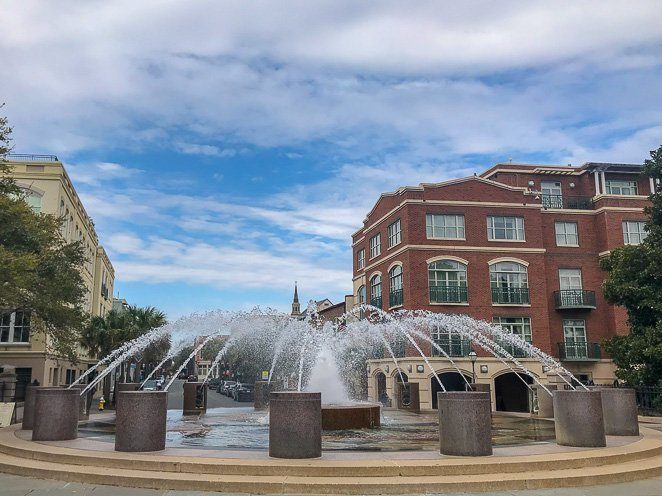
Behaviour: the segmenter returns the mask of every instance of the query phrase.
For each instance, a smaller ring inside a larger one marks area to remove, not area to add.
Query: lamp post
[[[472,381],[475,385],[476,382],[475,365],[476,359],[477,361],[477,356],[476,352],[472,350],[473,351],[470,351],[468,355],[471,361],[472,367]]]

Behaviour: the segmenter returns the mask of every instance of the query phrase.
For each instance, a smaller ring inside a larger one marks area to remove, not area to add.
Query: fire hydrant
[[[98,408],[99,412],[103,412],[104,410],[105,404],[105,400],[103,396],[101,396],[99,400],[99,403]]]

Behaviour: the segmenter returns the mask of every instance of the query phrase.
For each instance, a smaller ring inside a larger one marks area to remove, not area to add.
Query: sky
[[[55,154],[64,163],[116,270],[115,293],[136,305],[154,305],[173,317],[214,308],[245,309],[258,305],[289,311],[295,279],[302,301],[327,298],[337,303],[353,290],[351,238],[381,193],[421,182],[436,182],[477,173],[500,161],[564,164],[602,161],[641,163],[662,141],[662,4],[652,1],[493,2],[249,1],[94,0],[45,2],[0,0],[0,102],[14,129],[14,152]]]

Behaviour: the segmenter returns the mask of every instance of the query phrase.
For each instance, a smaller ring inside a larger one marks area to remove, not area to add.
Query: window
[[[395,246],[401,242],[401,223],[400,218],[388,226],[388,244],[389,248]]]
[[[559,222],[555,222],[555,226],[556,242],[557,246],[578,246],[578,226],[576,222],[565,222],[561,221]]]
[[[357,269],[363,269],[365,266],[365,249],[361,248],[357,253]]]
[[[566,358],[586,358],[588,354],[586,334],[585,320],[563,320],[563,322],[565,354]]]
[[[389,272],[389,285],[390,289],[389,296],[389,307],[401,306],[403,303],[403,291],[402,287],[403,283],[403,279],[402,266],[396,264]]]
[[[627,245],[638,245],[647,237],[648,233],[645,228],[645,222],[641,221],[623,221],[622,224],[623,229],[624,243]]]
[[[541,181],[541,197],[542,205],[546,208],[563,208],[563,201],[561,183],[552,181]]]
[[[430,263],[428,267],[428,275],[431,303],[466,303],[468,300],[467,285],[467,267],[462,263],[452,260],[440,260],[435,262]]]
[[[530,317],[494,317],[493,322],[499,325],[508,333],[516,335],[528,343],[532,343],[532,336],[531,321]],[[522,357],[527,356],[527,353],[519,347],[509,343],[500,341],[499,344],[509,353],[515,357]]]
[[[467,356],[470,350],[470,344],[468,340],[464,338],[457,332],[449,329],[438,327],[433,328],[431,335],[433,342],[443,350],[447,355],[452,357],[463,356]],[[432,356],[444,356],[434,345],[432,348]]]
[[[39,194],[29,189],[23,189],[24,197],[23,197],[25,201],[32,210],[36,213],[40,213],[42,208],[42,195]]]
[[[581,269],[559,269],[559,281],[561,290],[582,290],[582,276]]]
[[[531,321],[530,317],[494,317],[493,322],[501,326],[506,331],[519,337],[528,343],[532,343],[532,338]]]
[[[487,223],[489,240],[515,240],[519,241],[525,239],[524,234],[524,219],[520,217],[492,216],[488,216]]]
[[[490,281],[492,292],[492,302],[498,304],[529,304],[528,274],[527,267],[520,263],[504,261],[492,264],[490,267]]]
[[[75,380],[76,378],[76,370],[74,369],[67,369],[66,371],[66,375],[65,384],[68,385],[72,384]]]
[[[381,287],[381,275],[375,275],[370,282],[371,299],[370,304],[375,307],[382,308]]]
[[[381,251],[380,242],[380,233],[378,233],[370,239],[370,257],[371,259],[376,257],[380,255]]]
[[[359,287],[357,294],[358,300],[358,305],[362,305],[366,303],[366,289],[365,285],[363,285]]]
[[[607,180],[606,183],[607,193],[617,195],[638,195],[638,186],[636,181],[618,180]]]
[[[29,343],[30,331],[30,312],[16,311],[14,312],[0,314],[0,342],[5,343]]]
[[[465,239],[465,221],[463,215],[427,214],[426,217],[426,234],[427,238],[454,239]]]

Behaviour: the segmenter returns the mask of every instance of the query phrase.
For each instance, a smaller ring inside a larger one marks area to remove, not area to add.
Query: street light
[[[472,370],[473,382],[475,385],[476,381],[475,368],[475,363],[477,359],[477,355],[475,351],[471,350],[468,355],[471,361],[472,365]]]

